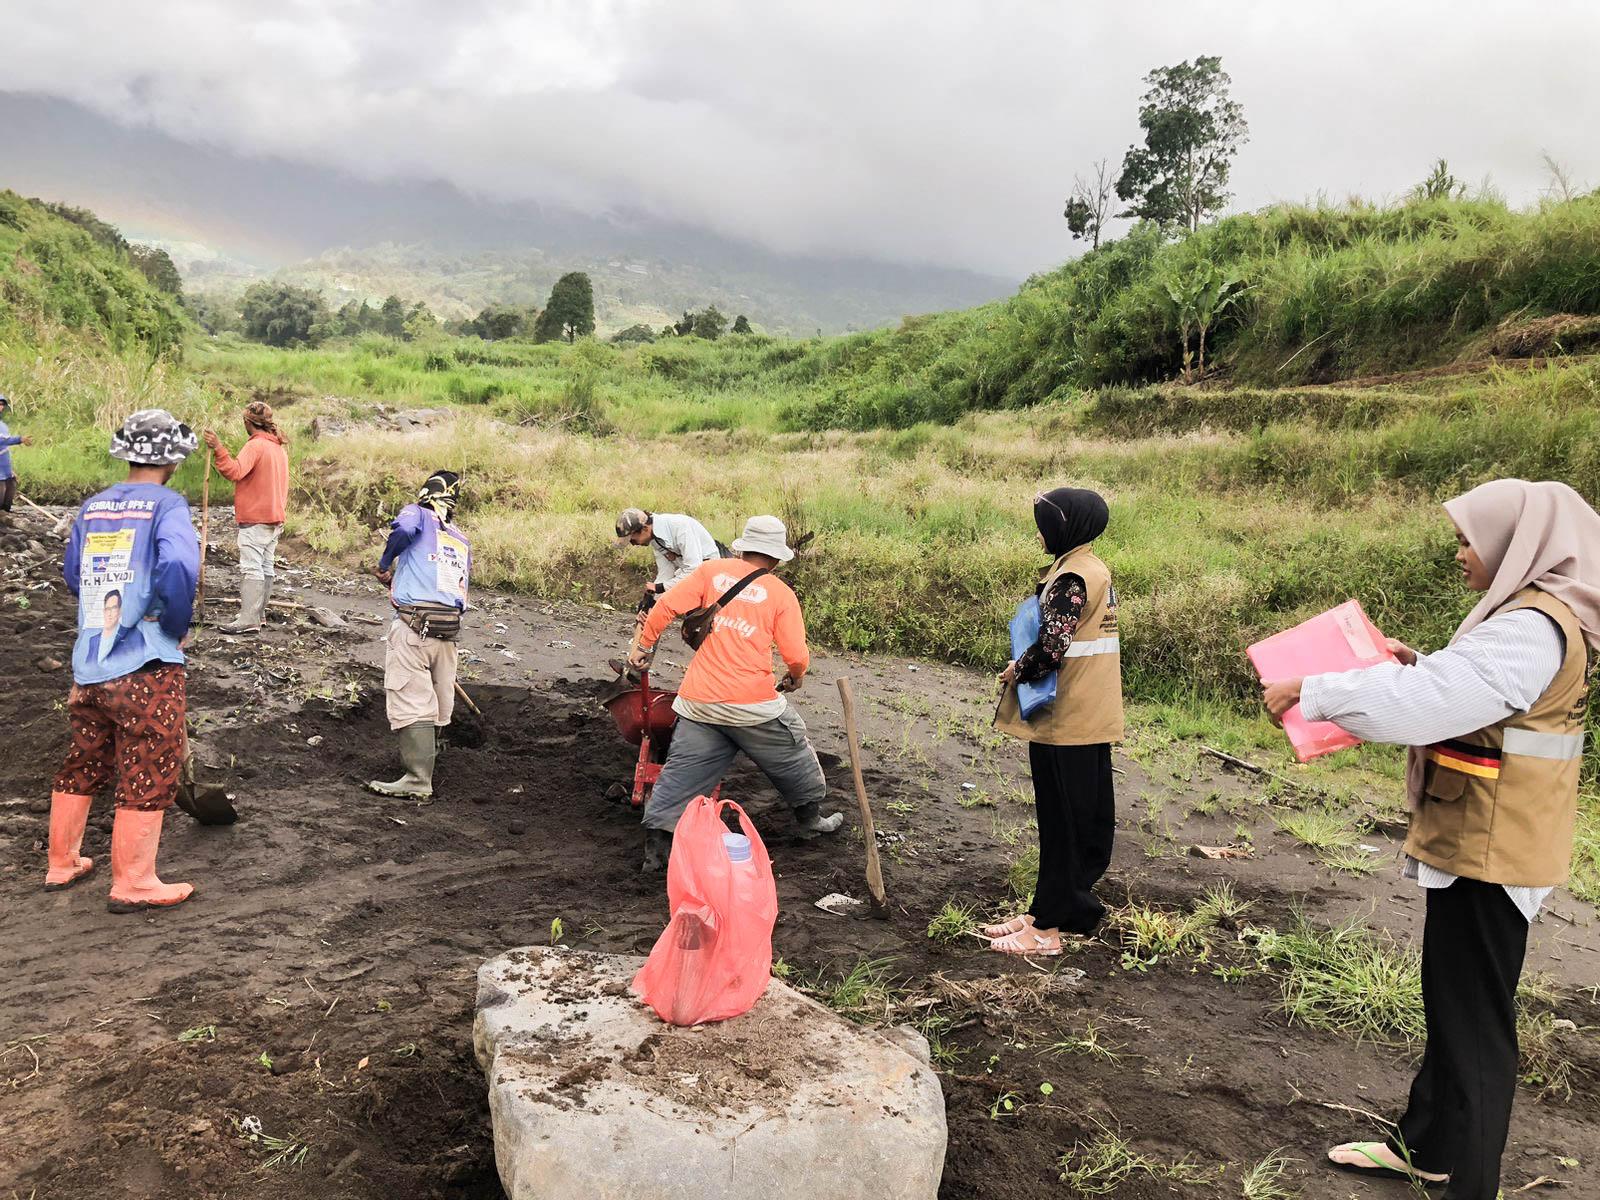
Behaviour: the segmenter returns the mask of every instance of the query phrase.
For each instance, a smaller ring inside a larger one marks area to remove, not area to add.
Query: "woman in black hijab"
[[[1116,593],[1105,565],[1090,548],[1107,527],[1110,512],[1102,496],[1085,489],[1059,488],[1034,498],[1034,517],[1042,540],[1053,561],[1042,573],[1039,589],[1039,635],[998,677],[1004,690],[994,724],[1002,732],[1028,742],[1040,840],[1040,872],[1029,911],[983,930],[996,951],[1026,955],[1059,955],[1063,933],[1088,935],[1096,928],[1106,911],[1092,890],[1110,863],[1116,819],[1110,744],[1123,740],[1123,723]],[[1056,674],[1055,699],[1024,717],[1016,685],[1046,679]]]

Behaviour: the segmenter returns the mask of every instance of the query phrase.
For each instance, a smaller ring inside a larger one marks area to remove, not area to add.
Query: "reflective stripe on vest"
[[[1515,727],[1506,727],[1503,736],[1503,749],[1505,753],[1537,758],[1564,761],[1582,757],[1584,743],[1584,734],[1564,734],[1534,731]]]
[[[1063,658],[1076,658],[1115,653],[1119,653],[1120,649],[1119,636],[1114,635],[1088,641],[1070,643]]]

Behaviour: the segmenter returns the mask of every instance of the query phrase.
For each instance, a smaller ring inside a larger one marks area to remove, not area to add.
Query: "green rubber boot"
[[[436,750],[436,728],[434,724],[424,722],[405,727],[398,731],[401,761],[406,770],[402,777],[392,782],[369,781],[369,789],[382,795],[422,799],[431,797],[433,772]]]

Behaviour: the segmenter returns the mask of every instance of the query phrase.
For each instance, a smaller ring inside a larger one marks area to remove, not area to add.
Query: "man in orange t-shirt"
[[[286,514],[289,475],[286,439],[275,424],[272,407],[261,401],[252,401],[241,414],[249,437],[236,460],[213,431],[206,429],[203,438],[216,456],[217,471],[235,484],[235,513],[241,570],[240,611],[235,620],[220,628],[227,633],[257,633],[263,626],[275,572],[275,557]]]
[[[741,750],[757,764],[794,809],[802,837],[835,832],[843,822],[842,814],[820,815],[820,804],[826,793],[825,777],[803,721],[782,693],[798,689],[810,664],[804,621],[795,592],[772,572],[781,563],[793,559],[784,524],[774,516],[752,517],[731,547],[737,559],[711,559],[666,591],[652,608],[630,663],[637,669],[646,666],[653,647],[673,620],[692,610],[716,604],[739,581],[757,573],[716,615],[712,628],[690,662],[673,706],[678,716],[667,760],[643,812],[646,835],[645,870],[663,867],[676,822],[692,798],[712,792]],[[771,654],[775,645],[788,670],[782,682],[775,684]]]

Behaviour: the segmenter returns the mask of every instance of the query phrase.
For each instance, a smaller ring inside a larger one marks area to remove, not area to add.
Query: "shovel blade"
[[[185,782],[179,785],[176,800],[177,805],[203,826],[229,825],[237,821],[238,815],[224,788],[216,785],[203,785]]]

